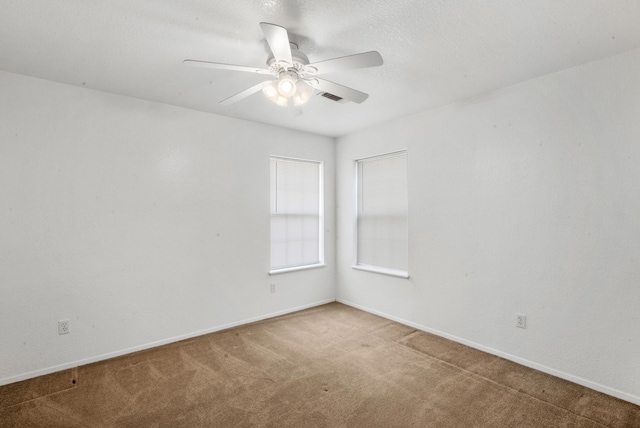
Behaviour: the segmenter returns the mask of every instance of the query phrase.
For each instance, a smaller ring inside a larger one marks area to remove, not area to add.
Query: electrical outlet
[[[516,327],[524,329],[526,329],[526,315],[522,314],[516,314]]]
[[[275,283],[271,283],[270,285],[270,289],[271,293],[275,293],[276,291],[276,285]]]
[[[58,333],[59,335],[68,334],[70,333],[70,320],[61,320],[59,321],[58,322]]]

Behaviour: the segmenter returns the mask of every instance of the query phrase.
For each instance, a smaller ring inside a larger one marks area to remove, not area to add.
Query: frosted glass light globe
[[[270,99],[276,97],[278,94],[277,89],[273,86],[275,85],[268,85],[270,86],[266,86],[263,90],[264,95],[268,98]]]
[[[294,79],[291,75],[287,74],[280,78],[277,88],[280,95],[284,97],[288,98],[292,96],[296,93],[296,83]]]

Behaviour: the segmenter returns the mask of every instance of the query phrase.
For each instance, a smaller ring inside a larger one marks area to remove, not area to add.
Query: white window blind
[[[407,178],[407,151],[385,155],[357,161],[357,266],[369,266],[407,272],[408,268],[408,201]]]
[[[271,175],[270,181],[271,185],[271,271],[319,264],[323,263],[323,231],[322,164],[318,162],[272,157],[270,161]]]

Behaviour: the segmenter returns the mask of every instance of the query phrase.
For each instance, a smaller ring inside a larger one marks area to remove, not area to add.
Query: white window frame
[[[408,230],[408,199],[407,202],[407,211],[406,215],[407,221],[407,269],[400,269],[389,267],[367,264],[359,262],[359,256],[358,252],[359,244],[358,240],[359,218],[360,211],[359,206],[361,198],[360,192],[359,171],[359,166],[361,162],[404,154],[407,158],[408,163],[408,151],[405,149],[355,160],[354,165],[355,200],[354,223],[354,261],[352,267],[353,269],[381,274],[407,279],[410,278],[408,266],[408,241],[409,237]],[[407,188],[408,186],[408,176],[407,178]],[[407,175],[408,173],[408,164],[407,166]]]
[[[325,251],[324,246],[324,163],[321,161],[288,157],[272,155],[269,158],[270,165],[272,160],[287,162],[297,162],[314,164],[318,166],[319,182],[318,195],[319,193],[318,234],[318,251],[319,259],[317,263],[298,265],[274,269],[271,265],[271,218],[273,214],[270,208],[270,243],[269,262],[270,270],[268,271],[269,275],[273,275],[290,272],[318,268],[326,266],[324,256]],[[270,200],[274,197],[270,189]]]

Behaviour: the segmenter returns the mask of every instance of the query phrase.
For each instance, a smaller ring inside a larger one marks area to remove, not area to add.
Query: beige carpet
[[[0,387],[0,426],[5,427],[604,427],[640,427],[640,407],[441,338],[337,303],[333,303],[300,312],[29,380]]]

